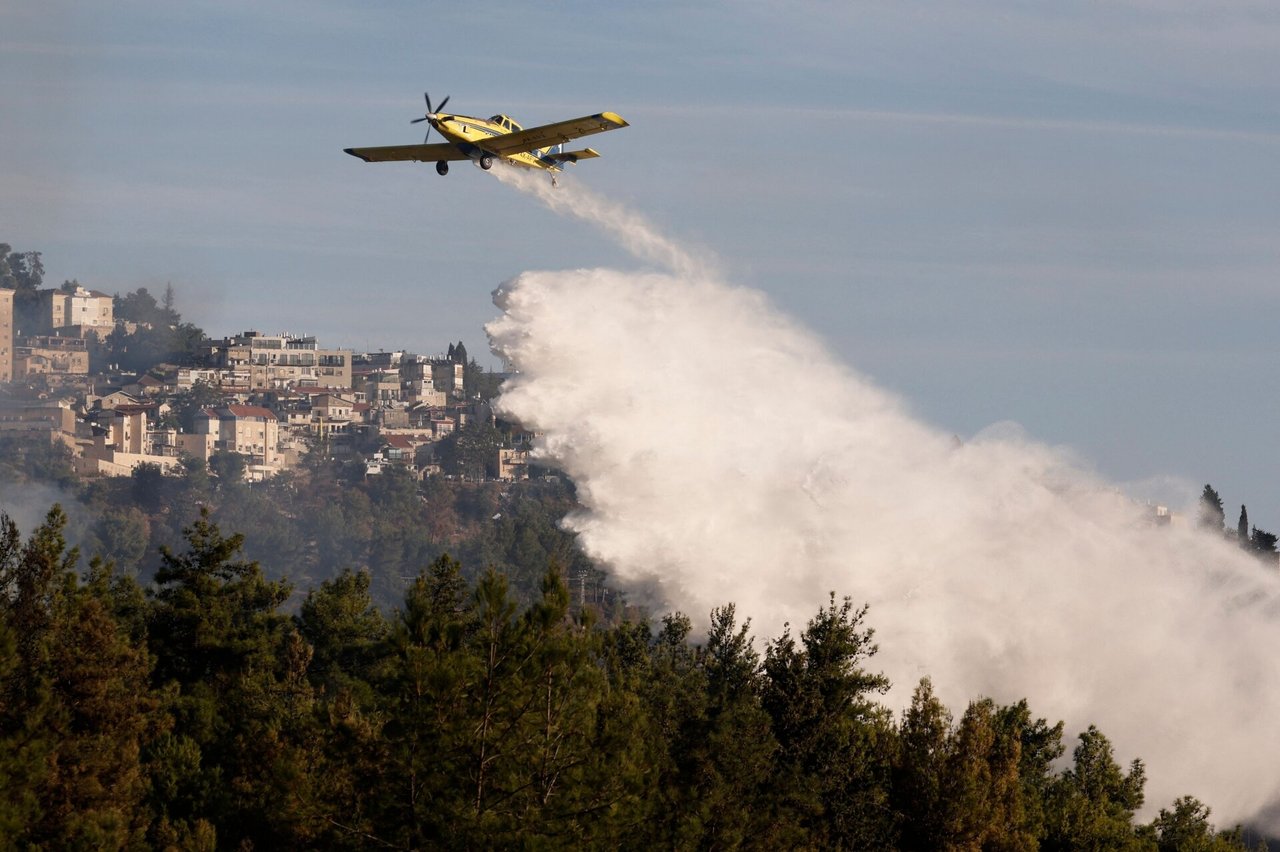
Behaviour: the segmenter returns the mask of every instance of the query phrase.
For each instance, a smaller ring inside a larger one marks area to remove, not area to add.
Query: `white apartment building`
[[[218,367],[246,373],[251,390],[283,389],[299,387],[351,388],[353,350],[320,348],[314,337],[295,337],[287,334],[265,335],[256,331],[247,331],[240,335],[227,338],[215,348]]]
[[[104,338],[114,330],[114,301],[111,295],[87,289],[78,285],[71,291],[52,289],[39,291],[41,310],[40,317],[43,328],[50,331],[67,328],[78,328],[80,337],[92,334],[100,339]]]

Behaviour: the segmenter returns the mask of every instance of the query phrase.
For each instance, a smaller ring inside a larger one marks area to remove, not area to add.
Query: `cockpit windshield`
[[[520,132],[523,128],[519,124],[504,115],[499,114],[491,117],[489,121],[513,132]]]

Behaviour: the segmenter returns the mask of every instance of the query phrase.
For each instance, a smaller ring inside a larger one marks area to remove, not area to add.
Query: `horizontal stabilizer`
[[[550,159],[558,163],[573,162],[584,159],[595,158],[601,156],[598,152],[591,148],[586,148],[575,151],[562,152],[546,155]]]

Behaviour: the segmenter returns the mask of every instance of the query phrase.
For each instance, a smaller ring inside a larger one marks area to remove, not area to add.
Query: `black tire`
[[[448,161],[438,161],[436,164],[436,170],[438,175],[442,176],[447,175],[449,168]]]
[[[480,167],[484,170],[488,170],[492,168],[494,161],[493,155],[489,154],[482,154],[478,161]]]

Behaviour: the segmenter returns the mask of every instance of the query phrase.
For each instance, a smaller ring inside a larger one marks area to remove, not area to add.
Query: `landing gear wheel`
[[[494,157],[490,154],[483,154],[478,160],[480,168],[487,171],[492,168],[494,161]]]
[[[443,176],[447,175],[449,168],[448,162],[443,160],[437,162],[435,167],[438,175]]]

